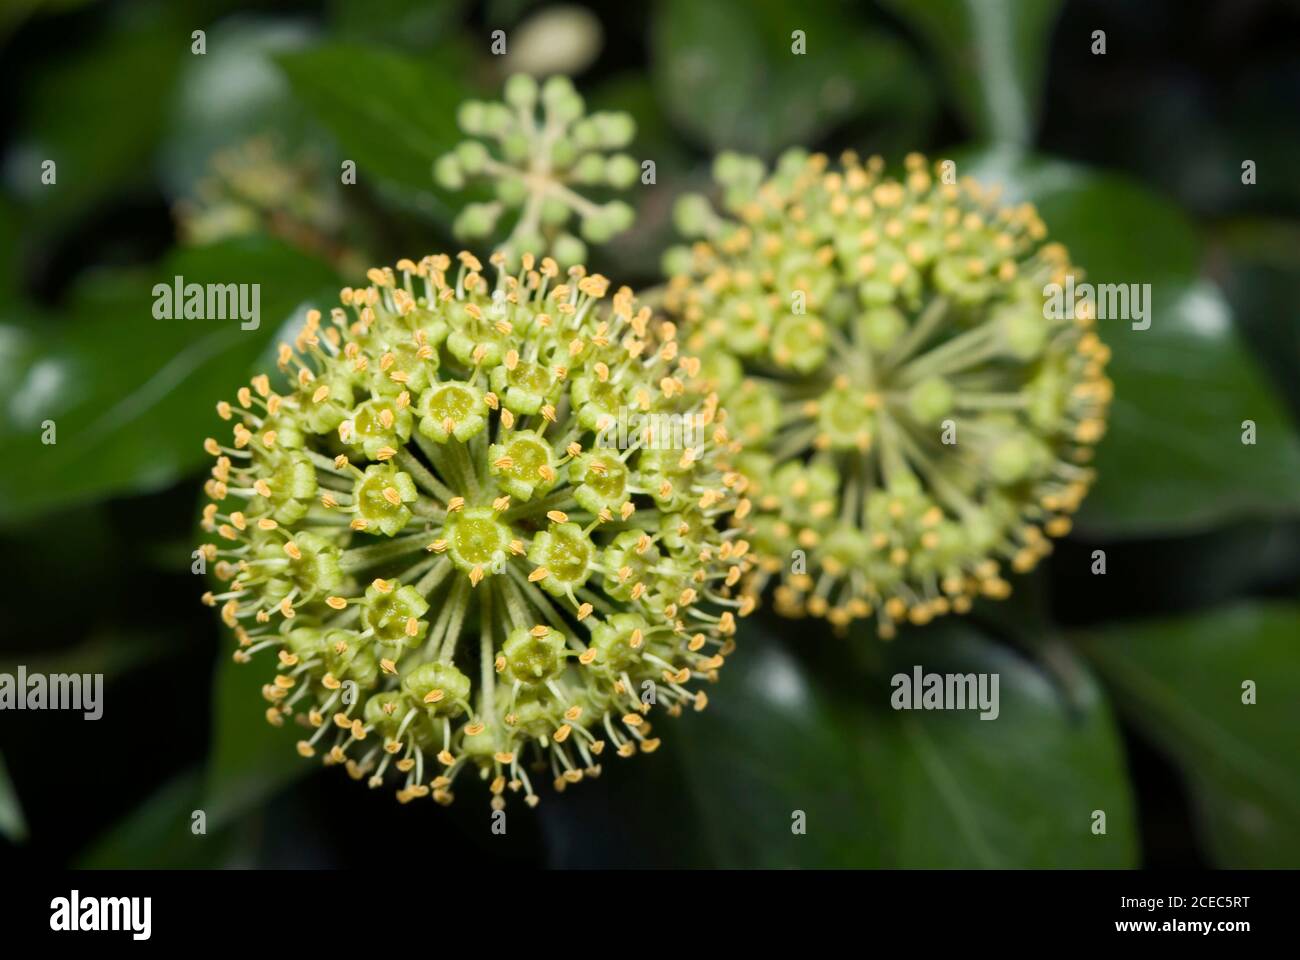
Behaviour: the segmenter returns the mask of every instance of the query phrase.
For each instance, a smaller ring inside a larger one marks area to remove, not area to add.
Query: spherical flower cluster
[[[377,785],[396,770],[402,802],[425,795],[449,803],[452,781],[468,766],[487,780],[497,807],[507,788],[536,803],[532,776],[541,770],[559,788],[596,773],[607,743],[622,757],[659,746],[646,715],[655,704],[674,715],[707,702],[697,682],[715,679],[750,602],[737,594],[751,561],[740,521],[749,511],[744,478],[729,466],[738,451],[715,395],[699,392],[700,362],[682,353],[673,323],[657,320],[623,287],[607,302],[608,280],[526,255],[517,274],[494,256],[495,282],[469,253],[370,270],[368,287],[345,290],[328,319],[313,310],[294,345],[280,346],[281,392],[263,375],[216,408],[233,430],[229,442],[206,441],[215,458],[202,522],[215,538],[200,548],[224,586],[204,596],[236,634],[238,662],[266,649],[278,659],[278,673],[263,687],[273,725],[292,717],[305,728],[297,749]]]
[[[632,225],[635,211],[623,201],[594,202],[573,189],[590,187],[623,190],[635,184],[641,170],[633,157],[624,153],[607,153],[628,146],[636,129],[631,115],[612,111],[585,115],[584,101],[565,76],[552,76],[539,88],[534,78],[521,73],[507,80],[504,103],[465,101],[458,110],[458,126],[471,137],[435,163],[435,179],[448,190],[460,190],[468,179],[488,179],[494,184],[495,200],[467,204],[453,225],[458,238],[475,239],[491,236],[505,211],[519,209],[519,216],[501,248],[513,262],[520,250],[549,251],[564,265],[586,260],[586,244],[565,229],[573,214],[580,218],[582,236],[591,243],[603,243]],[[493,150],[483,141],[496,142]]]
[[[1011,591],[1003,570],[1027,571],[1052,549],[1048,537],[1064,535],[1094,476],[1088,461],[1103,434],[1112,385],[1103,372],[1110,353],[1094,331],[1094,314],[1082,304],[1074,318],[1055,318],[1045,308],[1045,287],[1075,272],[1062,245],[1046,241],[1046,228],[1031,204],[1000,205],[994,192],[940,164],[933,175],[920,155],[909,155],[902,181],[885,177],[883,161],[846,154],[836,169],[823,156],[789,153],[769,178],[758,162],[726,154],[714,166],[732,217],[718,216],[700,197],[685,198],[677,212],[680,227],[702,238],[665,258],[671,278],[665,304],[683,323],[688,349],[719,348],[707,354],[703,381],[720,393],[746,450],[740,465],[754,480],[754,546],[761,557],[750,587],[756,591],[776,579],[775,604],[783,614],[825,616],[838,627],[874,614],[881,637],[892,637],[899,622],[924,623],[941,614],[967,611],[976,596],[1003,597]]]
[[[208,171],[195,184],[193,195],[177,201],[175,212],[181,236],[187,244],[204,245],[251,234],[268,233],[292,245],[329,260],[342,269],[365,269],[343,240],[346,222],[338,193],[332,189],[316,158],[306,151],[289,151],[275,138],[259,137],[219,151],[210,158]]]

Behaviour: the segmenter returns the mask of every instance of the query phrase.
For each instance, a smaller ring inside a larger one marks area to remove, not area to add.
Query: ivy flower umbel
[[[240,663],[262,650],[274,651],[279,671],[264,688],[270,723],[292,717],[305,727],[297,749],[377,785],[396,770],[401,801],[427,795],[449,803],[453,779],[468,766],[488,780],[496,806],[508,787],[537,802],[530,771],[543,770],[559,788],[596,773],[607,742],[622,757],[659,746],[646,716],[653,702],[674,714],[707,703],[698,681],[715,679],[731,646],[737,618],[753,605],[734,590],[749,568],[748,545],[730,519],[746,515],[745,480],[728,466],[737,449],[715,396],[698,391],[699,362],[681,353],[673,323],[658,321],[623,287],[606,303],[607,279],[525,255],[518,274],[507,273],[498,254],[491,282],[473,256],[462,252],[454,273],[446,255],[369,271],[369,287],[345,290],[328,319],[313,310],[293,346],[282,345],[278,362],[289,388],[278,394],[264,375],[216,410],[233,428],[230,442],[205,444],[216,458],[202,523],[216,538],[202,547],[224,588],[204,596],[236,633]],[[621,449],[601,444],[606,430],[628,409],[647,418]],[[690,448],[675,448],[664,424],[692,427]]]
[[[344,241],[346,219],[338,192],[323,174],[319,160],[306,150],[291,151],[274,138],[258,137],[219,151],[211,157],[207,173],[194,185],[193,196],[177,201],[175,213],[182,238],[188,244],[205,245],[240,236],[267,232],[290,244],[326,258],[342,269],[364,269],[364,264],[356,266],[358,257]]]
[[[1103,374],[1110,353],[1095,333],[1092,311],[1079,310],[1077,319],[1045,319],[1044,286],[1075,272],[1062,245],[1046,242],[1046,228],[1031,204],[1007,206],[971,178],[948,184],[931,175],[922,156],[910,155],[902,182],[883,176],[883,161],[846,154],[837,170],[823,156],[791,152],[769,178],[757,161],[724,154],[714,167],[733,218],[716,215],[701,197],[685,198],[678,211],[679,226],[703,239],[669,252],[666,308],[684,321],[689,350],[711,345],[704,380],[719,391],[746,449],[740,465],[755,481],[754,545],[761,558],[751,585],[755,593],[775,578],[775,605],[784,614],[826,616],[838,627],[874,614],[881,637],[894,636],[897,622],[925,623],[937,615],[966,611],[977,594],[1000,599],[1011,591],[1003,570],[1027,571],[1052,549],[1048,537],[1064,535],[1090,484],[1093,446],[1102,437],[1113,384]]]
[[[471,137],[434,163],[435,179],[448,190],[461,190],[468,180],[484,179],[494,184],[495,200],[468,204],[454,222],[454,232],[463,240],[489,237],[507,210],[519,209],[519,216],[500,249],[514,262],[520,251],[549,251],[564,265],[586,260],[586,245],[565,229],[574,213],[580,218],[580,232],[588,242],[603,243],[632,225],[635,211],[623,201],[594,202],[574,188],[625,190],[635,183],[641,170],[635,159],[626,153],[610,153],[630,144],[636,129],[631,115],[619,112],[597,112],[585,116],[585,103],[566,76],[552,76],[539,88],[534,78],[520,73],[506,81],[504,103],[467,101],[458,108],[458,125]]]

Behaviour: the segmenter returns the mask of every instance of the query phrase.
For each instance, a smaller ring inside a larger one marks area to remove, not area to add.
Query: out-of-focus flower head
[[[343,271],[365,269],[356,252],[344,241],[346,218],[337,188],[331,185],[315,157],[306,151],[289,151],[273,137],[258,137],[213,154],[207,174],[196,183],[193,196],[179,200],[174,209],[182,242],[200,246],[256,233],[272,234],[290,245],[326,259]]]
[[[900,621],[921,624],[949,612],[965,612],[977,596],[1004,598],[1011,590],[1005,571],[1026,572],[1051,550],[1050,537],[1064,535],[1091,482],[1093,447],[1102,437],[1113,384],[1103,373],[1110,353],[1095,333],[1094,314],[1084,303],[1073,318],[1048,316],[1044,287],[1078,274],[1031,204],[1001,205],[995,192],[941,163],[933,175],[922,156],[910,155],[901,181],[886,176],[882,159],[846,154],[836,168],[823,155],[786,154],[770,176],[758,160],[727,154],[715,162],[725,213],[718,215],[702,196],[683,197],[675,214],[680,229],[697,242],[668,251],[664,264],[671,278],[664,305],[681,323],[688,348],[706,358],[703,382],[720,393],[746,449],[741,463],[755,482],[755,544],[763,558],[750,586],[756,593],[775,580],[775,605],[783,614],[826,616],[839,628],[856,618],[875,616],[881,636],[893,636]]]

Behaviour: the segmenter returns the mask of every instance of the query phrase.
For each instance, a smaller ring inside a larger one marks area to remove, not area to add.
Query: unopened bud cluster
[[[513,264],[521,251],[549,251],[563,265],[586,260],[586,244],[566,229],[573,215],[579,216],[581,236],[591,243],[603,243],[632,226],[634,210],[620,199],[596,203],[584,194],[590,188],[618,191],[631,187],[640,175],[635,158],[618,151],[630,144],[636,129],[632,116],[617,111],[586,114],[584,101],[567,78],[555,75],[540,86],[527,74],[511,76],[505,87],[505,103],[468,101],[459,107],[459,127],[470,137],[435,163],[435,179],[447,189],[458,190],[474,179],[491,182],[495,196],[491,201],[466,204],[453,226],[461,239],[482,239],[494,234],[503,215],[518,210],[518,217],[500,249]]]

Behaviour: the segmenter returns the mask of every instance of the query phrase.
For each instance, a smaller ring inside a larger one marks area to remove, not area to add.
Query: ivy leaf
[[[103,834],[79,857],[78,869],[128,869],[146,866],[155,869],[216,868],[223,865],[231,844],[227,834],[209,829],[203,833],[194,833],[194,814],[202,809],[197,771],[190,770],[165,784],[134,811]]]
[[[957,159],[960,172],[1003,185],[1007,199],[1035,201],[1052,237],[1065,244],[1089,283],[1150,284],[1147,329],[1134,329],[1132,319],[1102,319],[1098,331],[1113,353],[1107,372],[1116,386],[1107,434],[1096,453],[1097,482],[1082,508],[1078,523],[1091,535],[1106,537],[1156,536],[1206,529],[1216,524],[1262,516],[1300,515],[1300,437],[1280,397],[1254,361],[1238,333],[1228,305],[1216,286],[1196,276],[1200,249],[1191,225],[1175,207],[1125,178],[1046,159],[1023,160],[1005,149]],[[1256,443],[1243,444],[1243,422],[1254,421]]]
[[[174,5],[147,3],[129,11],[110,11],[111,21],[102,40],[93,44],[67,44],[58,61],[35,77],[25,91],[24,123],[19,127],[14,172],[15,188],[37,215],[30,218],[36,233],[46,233],[107,196],[148,184],[153,153],[164,129],[170,103],[171,81],[189,52],[191,25]],[[56,184],[43,184],[41,163],[47,159],[55,162]]]
[[[1272,603],[1235,605],[1185,617],[1116,624],[1082,632],[1074,638],[1113,688],[1120,708],[1135,727],[1180,767],[1193,793],[1204,843],[1213,860],[1222,867],[1292,867],[1300,858],[1300,680],[1300,663],[1294,655],[1296,638],[1300,636],[1300,605]]]
[[[0,324],[0,434],[12,454],[11,467],[0,476],[0,522],[24,517],[59,506],[121,494],[155,490],[168,485],[204,461],[203,439],[218,427],[213,405],[243,383],[285,319],[336,287],[333,272],[323,264],[268,238],[251,237],[207,247],[180,250],[146,273],[100,275],[81,283],[59,321],[50,317],[38,338],[31,324]],[[241,319],[155,319],[153,285],[172,284],[178,275],[185,283],[260,284],[260,323],[257,329],[241,330]],[[43,443],[47,420],[54,422],[53,444]]]
[[[1223,283],[1225,295],[1242,323],[1243,333],[1260,362],[1269,370],[1278,389],[1287,397],[1293,418],[1300,417],[1300,377],[1295,376],[1296,358],[1300,356],[1300,226],[1283,220],[1247,219],[1229,224],[1220,230],[1212,256]]]
[[[433,4],[420,0],[374,0],[362,7],[348,0],[329,0],[327,7],[332,32],[338,35],[423,51],[445,40],[465,14],[466,0],[446,0]]]
[[[368,177],[438,221],[449,221],[452,196],[433,183],[432,163],[462,140],[455,118],[458,105],[470,94],[456,73],[443,66],[445,59],[431,55],[417,57],[358,44],[324,43],[305,51],[281,54],[277,60],[297,96],[335,136],[346,158],[356,161],[358,182]]]
[[[968,624],[929,628],[890,648],[870,647],[877,661],[869,672],[836,663],[834,686],[791,656],[760,621],[747,622],[745,636],[703,713],[659,722],[666,748],[679,765],[674,783],[655,792],[656,804],[635,803],[636,791],[624,789],[620,772],[564,799],[585,804],[574,813],[545,810],[557,865],[610,866],[639,862],[648,847],[660,866],[664,836],[673,837],[668,863],[731,867],[1131,867],[1136,852],[1131,801],[1119,740],[1107,704],[1085,667],[1074,662],[1068,690],[1036,666],[984,639]],[[999,677],[999,717],[981,721],[977,711],[896,711],[890,708],[891,677],[920,664],[925,672],[996,673]],[[605,838],[599,845],[572,843],[573,821]],[[1094,810],[1106,811],[1107,834],[1092,834]],[[644,765],[665,763],[654,755],[637,761]],[[608,836],[603,830],[606,821],[618,821]]]
[[[954,99],[972,131],[980,138],[997,143],[1024,145],[1033,140],[1051,32],[1061,6],[1061,0],[889,0],[888,6],[917,29],[941,59]]]
[[[21,805],[15,787],[4,763],[3,755],[0,755],[0,834],[13,843],[19,843],[25,840],[27,835],[27,828]]]
[[[655,18],[653,78],[664,110],[685,133],[713,149],[731,148],[768,156],[789,145],[809,144],[834,126],[865,113],[929,113],[915,98],[919,90],[929,94],[929,85],[907,48],[893,37],[853,21],[852,13],[824,0],[801,3],[797,17],[791,17],[787,6],[766,0],[757,3],[734,0],[667,0]],[[796,29],[803,33],[804,52],[795,52]]]
[[[1136,844],[1132,799],[1117,728],[1104,693],[1083,664],[1064,656],[1059,644],[1043,651],[1054,662],[1053,673],[980,636],[967,623],[948,623],[885,649],[885,667],[890,676],[912,673],[919,664],[925,673],[998,676],[998,716],[982,720],[980,712],[955,710],[896,712],[888,736],[880,726],[861,728],[868,760],[864,768],[888,803],[891,832],[897,839],[896,865],[909,867],[1028,868],[1123,868],[1135,866]],[[1098,812],[1105,815],[1105,834],[1098,833]]]
[[[313,39],[312,29],[299,19],[247,16],[220,21],[207,30],[207,54],[188,58],[177,79],[174,103],[158,166],[159,176],[173,197],[194,196],[199,181],[210,174],[213,156],[223,149],[273,133],[271,141],[291,155],[313,130],[303,112],[296,108],[289,85],[273,59],[276,54],[305,47]]]
[[[734,657],[716,690],[708,690],[712,702],[707,710],[665,731],[665,736],[679,739],[683,778],[693,804],[692,819],[698,823],[710,864],[728,867],[882,867],[893,861],[885,797],[865,767],[858,724],[873,722],[877,714],[836,700],[779,645],[750,632],[746,644]]]
[[[212,828],[220,829],[245,812],[260,804],[299,778],[320,768],[319,762],[300,758],[294,749],[295,731],[287,725],[282,728],[273,727],[265,719],[265,702],[260,691],[267,678],[255,663],[236,665],[229,653],[223,651],[214,672],[211,743],[202,782],[203,805]]]

